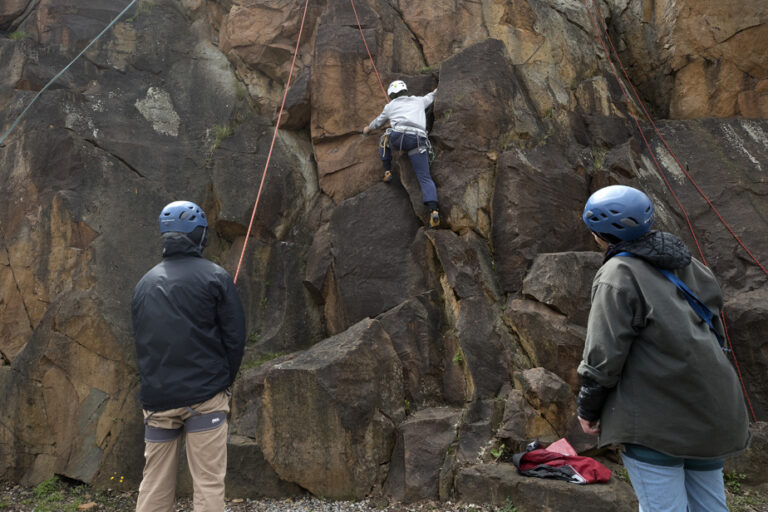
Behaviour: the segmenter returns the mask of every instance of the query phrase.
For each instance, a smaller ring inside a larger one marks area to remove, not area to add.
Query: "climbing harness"
[[[227,422],[227,415],[224,411],[219,411],[203,414],[193,410],[189,407],[186,407],[187,410],[193,414],[193,415],[184,421],[184,428],[186,432],[193,433],[202,432],[218,428]]]
[[[427,153],[430,165],[434,160],[435,156],[435,152],[427,134],[425,131],[414,127],[399,127],[395,128],[388,128],[385,132],[379,139],[379,148],[382,155],[388,148],[392,150],[389,139],[392,132],[398,132],[404,134],[410,134],[417,135],[417,147],[406,152],[408,156],[420,153]],[[401,136],[398,150],[402,151],[403,138]],[[424,141],[424,145],[422,147],[422,137]]]
[[[145,441],[150,442],[166,442],[174,440],[184,431],[188,433],[195,433],[208,431],[218,428],[227,422],[227,413],[220,411],[202,414],[187,406],[186,409],[192,415],[184,421],[184,425],[180,427],[173,429],[150,426],[148,423],[155,412],[151,412],[144,420],[145,430]]]
[[[183,430],[183,426],[173,429],[150,426],[148,422],[153,413],[152,413],[144,419],[145,431],[144,438],[146,442],[161,443],[172,441],[180,436]]]
[[[768,271],[750,251],[720,214],[712,202],[700,188],[688,171],[681,163],[668,144],[645,107],[627,72],[611,38],[604,20],[600,16],[596,16],[588,0],[583,0],[596,32],[596,36],[599,40],[620,90],[628,106],[633,103],[639,105],[657,136],[692,185],[707,203],[723,225],[737,242],[764,273],[768,276]],[[697,237],[691,221],[685,209],[663,170],[632,108],[628,108],[628,112],[634,123],[660,175],[678,206],[685,219],[703,263],[708,266],[707,261]],[[724,327],[725,335],[735,368],[753,421],[757,420],[733,347],[726,321],[724,307],[720,315]],[[611,55],[616,59],[620,66],[627,81],[635,96],[631,99],[614,65]],[[612,51],[609,50],[602,33],[609,43]],[[598,17],[602,23],[602,32],[598,23]]]
[[[696,313],[708,326],[715,336],[722,350],[726,352],[732,352],[726,345],[722,335],[718,332],[713,323],[714,314],[687,286],[681,279],[670,270],[661,268],[657,266],[651,265],[658,271],[671,282],[672,282],[683,295],[691,307]],[[615,256],[632,257],[636,257],[627,251],[623,251],[615,254]]]
[[[25,115],[30,108],[42,94],[45,91],[59,78],[105,33],[131,8],[137,0],[132,0],[129,4],[78,54],[37,93],[26,107],[14,121],[4,135],[0,139],[0,147],[6,139]]]

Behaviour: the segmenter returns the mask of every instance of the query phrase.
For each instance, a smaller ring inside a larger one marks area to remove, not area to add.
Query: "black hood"
[[[650,232],[634,240],[621,242],[610,247],[606,254],[606,261],[618,253],[624,251],[644,260],[659,268],[672,270],[686,267],[691,262],[691,253],[682,240],[678,237],[670,233],[655,231]]]
[[[200,246],[192,241],[189,237],[182,233],[171,232],[163,235],[163,257],[165,258],[177,256],[191,256],[202,257],[202,250]]]

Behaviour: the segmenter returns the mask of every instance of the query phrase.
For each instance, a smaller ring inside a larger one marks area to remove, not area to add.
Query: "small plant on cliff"
[[[23,30],[17,30],[15,31],[14,31],[9,34],[9,38],[13,40],[22,40],[27,38],[30,36]]]
[[[241,101],[245,99],[248,93],[246,86],[242,84],[239,80],[233,78],[233,84],[235,91],[237,99]]]
[[[241,369],[245,370],[254,368],[262,365],[267,362],[282,356],[286,354],[285,352],[267,352],[254,359],[250,359],[242,364]]]
[[[213,130],[214,140],[212,149],[214,150],[226,139],[234,135],[234,130],[231,126],[227,125],[214,125]]]
[[[504,454],[505,447],[505,443],[501,443],[499,447],[494,449],[493,447],[490,451],[490,452],[496,461]]]
[[[615,471],[616,476],[621,480],[631,485],[630,479],[627,471],[625,467],[623,466],[619,466]]]
[[[505,505],[497,510],[499,512],[517,512],[517,508],[513,505],[510,499],[511,498],[507,498],[505,502]]]
[[[452,359],[453,364],[457,366],[461,366],[464,362],[464,358],[462,353],[460,349],[457,349]]]
[[[735,494],[739,494],[742,489],[742,482],[747,478],[746,474],[735,471],[725,472],[723,474],[725,485],[731,493]]]
[[[229,125],[215,125],[207,131],[207,137],[212,137],[213,140],[211,141],[206,162],[207,166],[211,163],[213,155],[224,140],[234,135],[234,128]]]
[[[593,159],[593,166],[594,170],[602,170],[606,155],[607,151],[605,148],[598,148],[591,151]]]

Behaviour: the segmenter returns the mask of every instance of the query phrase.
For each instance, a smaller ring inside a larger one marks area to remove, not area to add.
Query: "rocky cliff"
[[[602,259],[579,217],[590,191],[615,182],[645,189],[657,205],[657,228],[678,233],[694,248],[686,214],[707,260],[723,284],[731,339],[757,419],[768,420],[768,280],[685,176],[648,121],[638,125],[654,151],[649,153],[633,120],[639,108],[625,100],[597,31],[605,23],[626,69],[673,152],[756,259],[768,264],[768,55],[765,44],[768,10],[760,0],[725,3],[695,0],[522,0],[440,1],[358,0],[353,4],[345,0],[318,0],[309,7],[283,116],[238,286],[248,313],[248,348],[233,400],[229,494],[278,496],[305,493],[342,498],[381,493],[402,500],[449,498],[503,502],[510,495],[533,510],[543,489],[555,508],[562,488],[539,482],[522,484],[513,473],[490,463],[501,444],[513,452],[535,437],[547,441],[567,435],[579,449],[594,446],[574,422],[575,369],[583,346],[590,282]],[[305,5],[297,0],[141,0],[41,97],[0,149],[0,477],[34,484],[53,473],[105,486],[116,473],[135,486],[143,463],[137,375],[128,305],[134,284],[160,257],[156,215],[169,200],[190,199],[204,206],[214,230],[206,255],[234,273],[265,164]],[[6,131],[33,96],[129,2],[120,0],[10,0],[0,4],[0,134]],[[437,89],[431,137],[436,153],[432,168],[440,199],[442,229],[426,230],[418,184],[404,155],[396,161],[394,183],[382,184],[376,136],[363,137],[360,130],[381,111],[385,99],[361,38],[361,31],[383,81],[404,79],[414,95]],[[631,491],[619,481],[582,493],[586,510],[617,502],[631,510]],[[754,453],[733,463],[742,468],[766,462]],[[653,161],[658,160],[671,187],[667,188]]]

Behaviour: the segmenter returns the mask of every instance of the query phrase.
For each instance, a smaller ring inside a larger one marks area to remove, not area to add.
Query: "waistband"
[[[427,132],[424,130],[416,127],[400,125],[392,126],[392,131],[396,131],[402,133],[408,133],[418,135],[427,138],[428,136]]]

